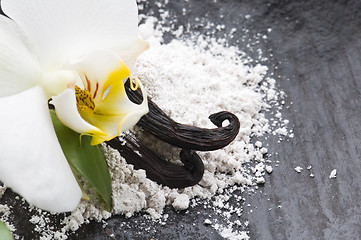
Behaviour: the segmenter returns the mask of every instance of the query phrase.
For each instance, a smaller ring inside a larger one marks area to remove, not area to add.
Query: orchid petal
[[[41,79],[41,69],[39,64],[35,58],[34,58],[26,39],[20,28],[11,20],[1,15],[0,16],[0,97],[8,96],[32,87]]]
[[[84,80],[83,85],[92,95],[95,101],[101,101],[103,97],[100,93],[105,91],[108,86],[104,86],[107,80],[110,73],[119,68],[123,67],[126,71],[120,76],[120,80],[125,80],[130,76],[130,72],[126,65],[124,64],[119,56],[112,52],[104,49],[98,49],[87,54],[77,59],[72,59],[72,60],[67,67],[68,68],[80,73],[83,73]]]
[[[85,121],[78,112],[75,94],[75,89],[67,89],[62,93],[58,95],[53,97],[50,103],[55,106],[57,116],[62,123],[70,128],[75,131],[79,133],[90,135],[96,134],[97,135],[107,135],[103,131]]]
[[[1,154],[0,161],[0,180],[26,199],[30,204],[48,211],[57,212],[73,211],[76,208],[81,198],[82,193],[62,151],[56,136],[50,116],[47,104],[47,99],[44,92],[41,87],[37,86],[12,96],[0,98],[0,117],[1,121],[0,130],[0,150]]]
[[[2,0],[1,5],[4,12],[21,26],[32,41],[43,65],[48,71],[59,67],[65,59],[76,58],[91,50],[105,47],[112,50],[116,49],[120,50],[129,48],[132,43],[137,40],[138,32],[138,21],[136,1],[134,0],[68,0]]]
[[[149,43],[146,41],[140,38],[138,38],[129,48],[125,49],[116,50],[117,53],[125,64],[127,65],[131,73],[132,71],[133,73],[133,68],[134,68],[137,57],[149,48]]]

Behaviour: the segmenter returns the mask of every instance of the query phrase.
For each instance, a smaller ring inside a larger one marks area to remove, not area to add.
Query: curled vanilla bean
[[[168,116],[153,102],[148,98],[149,113],[142,117],[137,124],[146,131],[149,132],[158,138],[170,144],[182,148],[203,151],[210,151],[219,149],[224,147],[231,143],[237,135],[240,127],[240,123],[237,117],[233,114],[229,112],[223,111],[210,115],[209,118],[213,124],[217,125],[217,128],[211,129],[202,128],[178,123],[173,120]],[[129,80],[126,85],[127,93],[130,99],[135,102],[138,103],[142,101],[142,97],[140,91],[133,91],[129,90]],[[222,128],[222,123],[226,120],[230,121],[228,125]]]
[[[121,139],[115,138],[107,142],[111,147],[119,151],[120,155],[124,157],[128,163],[134,165],[134,169],[144,169],[148,178],[158,183],[171,188],[183,188],[195,185],[202,179],[204,171],[204,166],[202,161],[198,155],[194,151],[183,149],[180,153],[180,159],[184,165],[184,166],[174,164],[161,158],[135,138],[129,135],[125,134]]]

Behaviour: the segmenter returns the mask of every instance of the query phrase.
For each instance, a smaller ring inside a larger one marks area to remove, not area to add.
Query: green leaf
[[[12,234],[5,224],[2,222],[0,222],[0,239],[3,240],[13,240],[13,238]]]
[[[91,136],[84,136],[80,137],[80,134],[70,129],[62,124],[57,117],[55,111],[51,110],[51,115],[56,133],[64,153],[71,167],[87,181],[95,190],[104,203],[107,210],[111,212],[112,206],[112,200],[111,195],[112,191],[110,173],[104,155],[98,146],[90,146]]]

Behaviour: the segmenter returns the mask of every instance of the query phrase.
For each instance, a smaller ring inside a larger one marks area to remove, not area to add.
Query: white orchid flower
[[[1,0],[1,7],[8,18],[0,15],[0,155],[0,181],[25,198],[32,205],[53,212],[73,211],[79,203],[82,193],[62,151],[54,130],[48,108],[48,99],[54,105],[59,119],[66,125],[81,134],[92,135],[92,144],[98,144],[119,135],[121,131],[131,128],[148,111],[146,97],[143,90],[143,102],[139,105],[131,102],[124,91],[124,83],[130,76],[130,72],[138,55],[147,48],[147,44],[138,38],[138,20],[136,0]],[[134,89],[140,82],[131,80]]]

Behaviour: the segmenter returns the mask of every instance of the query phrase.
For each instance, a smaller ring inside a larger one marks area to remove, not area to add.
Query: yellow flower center
[[[77,106],[79,113],[81,113],[84,111],[91,110],[92,112],[95,108],[95,104],[93,99],[89,91],[85,90],[83,90],[77,86],[75,86],[75,92],[76,96]]]

